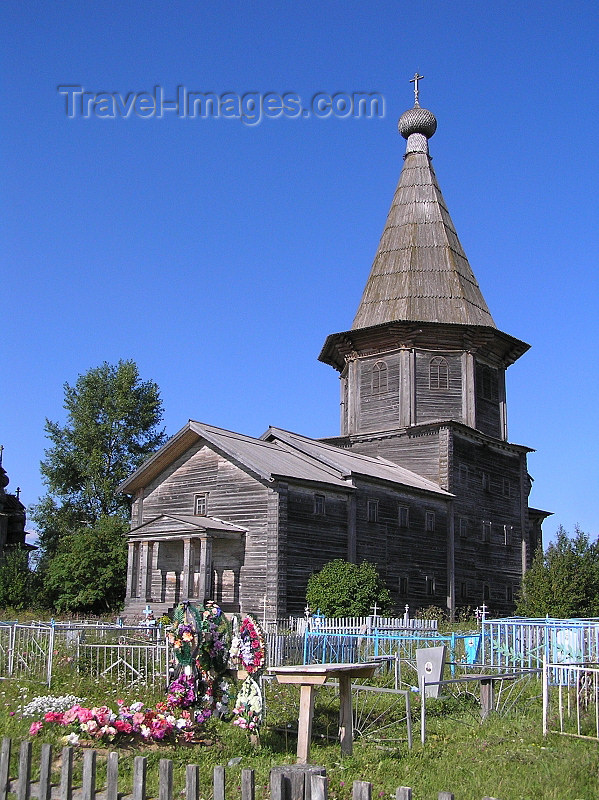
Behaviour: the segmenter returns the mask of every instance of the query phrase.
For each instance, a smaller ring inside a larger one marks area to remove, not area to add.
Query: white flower
[[[43,716],[45,713],[54,712],[62,713],[77,704],[81,704],[83,700],[73,695],[55,696],[50,695],[46,696],[37,696],[22,709],[23,716],[34,717]]]

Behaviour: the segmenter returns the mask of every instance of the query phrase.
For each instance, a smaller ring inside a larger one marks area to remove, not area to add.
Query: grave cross
[[[376,600],[374,604],[371,608],[374,617],[378,616],[377,615],[378,607]]]
[[[410,81],[410,82],[414,83],[415,106],[419,106],[419,89],[418,84],[419,80],[423,79],[425,77],[416,72],[414,76]]]

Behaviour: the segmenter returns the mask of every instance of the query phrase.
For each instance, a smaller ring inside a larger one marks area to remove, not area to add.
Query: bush
[[[308,581],[306,596],[307,603],[313,611],[319,610],[329,617],[358,616],[369,615],[375,603],[380,611],[384,613],[389,611],[392,605],[390,593],[384,585],[375,566],[365,561],[358,565],[338,559],[328,563],[317,573],[312,574]]]
[[[37,592],[37,584],[36,575],[30,570],[28,562],[29,554],[27,548],[18,546],[8,546],[0,563],[0,607],[14,609],[19,611],[30,607]]]
[[[122,605],[125,594],[127,567],[127,546],[125,535],[128,529],[127,523],[119,517],[102,517],[95,525],[84,528],[61,539],[55,555],[48,565],[45,575],[45,587],[54,607],[59,613],[87,612],[97,613],[112,609],[119,609]]]

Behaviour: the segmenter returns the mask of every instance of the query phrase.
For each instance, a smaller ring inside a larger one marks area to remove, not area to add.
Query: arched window
[[[448,365],[446,359],[440,356],[436,356],[431,359],[429,366],[429,388],[437,390],[442,389],[448,389]]]
[[[374,365],[372,371],[372,390],[373,394],[381,394],[387,391],[388,387],[387,364],[383,361],[377,361]]]

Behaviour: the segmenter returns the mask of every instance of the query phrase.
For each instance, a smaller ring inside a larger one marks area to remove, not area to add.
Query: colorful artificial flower
[[[252,733],[258,734],[263,717],[263,700],[259,685],[254,679],[248,676],[244,682],[238,694],[235,706],[232,712],[237,716],[232,723]]]
[[[259,624],[252,615],[247,615],[242,621],[238,635],[234,640],[231,647],[232,660],[236,663],[250,675],[256,675],[266,668],[266,653],[265,636]]]

